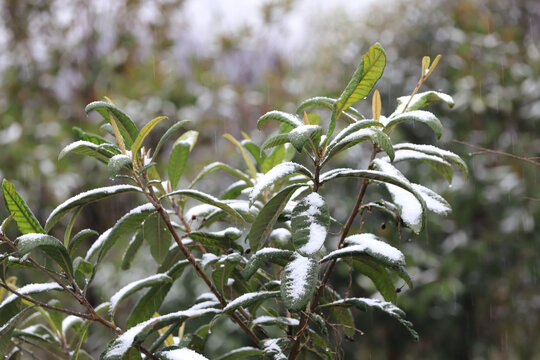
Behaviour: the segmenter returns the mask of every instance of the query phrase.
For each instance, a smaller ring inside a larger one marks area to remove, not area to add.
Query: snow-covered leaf
[[[294,252],[289,250],[284,250],[273,248],[264,248],[259,250],[250,258],[248,262],[245,266],[242,274],[245,279],[249,279],[253,274],[267,262],[276,263],[281,265],[285,265],[286,263],[294,258]]]
[[[349,135],[361,129],[374,126],[381,127],[385,126],[378,121],[374,120],[361,120],[349,125],[337,134],[328,145],[330,149]]]
[[[444,150],[432,145],[417,144],[405,143],[401,143],[394,146],[394,150],[408,149],[424,153],[425,154],[437,156],[459,167],[463,173],[466,179],[468,176],[468,169],[466,164],[461,157],[454,153],[446,150]]]
[[[169,160],[168,166],[168,170],[169,180],[173,189],[176,187],[186,164],[188,155],[193,148],[197,140],[199,132],[191,130],[181,135],[175,142],[173,146]]]
[[[115,106],[107,102],[101,101],[96,101],[91,103],[86,106],[85,111],[87,114],[93,110],[97,111],[103,118],[106,122],[110,123],[109,113],[117,120],[116,122],[119,130],[128,148],[132,146],[134,141],[138,136],[139,132],[137,128],[133,122],[127,114]]]
[[[224,354],[215,359],[216,360],[240,360],[255,356],[258,358],[260,358],[263,352],[259,349],[254,347],[246,346],[247,347],[243,347],[236,349],[235,349]]]
[[[323,245],[326,238],[330,220],[328,209],[325,199],[317,193],[311,193],[298,202],[292,213],[291,222],[293,244],[297,252],[304,256],[311,256],[317,253]]]
[[[275,120],[289,125],[293,128],[303,125],[303,122],[296,116],[292,114],[287,113],[280,111],[271,111],[268,112],[258,119],[257,124],[257,128],[260,130],[262,126],[266,121],[271,120]]]
[[[294,312],[302,310],[311,299],[316,287],[318,278],[318,274],[320,266],[318,260],[313,258],[305,257],[297,253],[294,260],[287,264],[283,270],[281,282],[281,296],[285,305],[289,310]]]
[[[288,134],[278,134],[271,137],[264,141],[264,142],[261,146],[261,153],[264,154],[263,150],[274,147],[284,144],[289,143],[290,141]]]
[[[83,140],[79,140],[64,147],[59,154],[58,159],[59,160],[63,159],[66,155],[71,153],[80,155],[85,156],[89,156],[97,159],[104,163],[108,163],[110,158],[117,154],[116,152],[112,152],[102,146],[88,141]]]
[[[200,354],[195,351],[188,348],[180,348],[178,349],[168,350],[157,353],[158,358],[162,360],[207,360],[209,359]]]
[[[242,246],[234,242],[242,235],[242,231],[234,227],[230,227],[223,230],[215,232],[193,231],[185,235],[186,236],[206,246],[218,247],[225,250],[230,248],[241,251],[242,250]]]
[[[166,283],[172,283],[173,279],[169,276],[165,274],[156,274],[130,283],[125,286],[115,293],[110,299],[110,305],[109,309],[110,315],[114,317],[114,315],[120,303],[128,297],[143,288],[152,286],[157,284]]]
[[[415,94],[409,104],[410,96],[405,96],[397,98],[398,106],[394,112],[391,117],[395,115],[403,113],[403,111],[407,103],[409,103],[408,108],[407,106],[406,112],[418,110],[438,101],[442,101],[451,107],[454,107],[454,102],[451,96],[440,92],[432,91],[429,91]]]
[[[326,97],[318,96],[320,97],[314,97],[303,101],[297,108],[296,113],[300,114],[305,108],[312,106],[325,107],[333,111],[333,106],[337,99]],[[365,118],[358,110],[353,107],[349,107],[347,110],[342,112],[342,115],[344,115],[349,123],[354,123]]]
[[[54,237],[46,234],[29,233],[21,236],[16,239],[17,245],[17,256],[22,257],[35,249],[38,249],[42,251],[56,262],[65,272],[71,279],[73,276],[73,267],[71,259],[67,250],[62,242]]]
[[[318,134],[319,138],[322,131],[322,129],[319,125],[301,125],[290,131],[287,135],[289,140],[298,152],[301,152],[305,144],[308,139],[317,137]]]
[[[90,237],[90,236],[99,235],[97,231],[89,229],[84,229],[80,231],[71,239],[71,240],[68,245],[67,249],[71,257],[72,256],[73,256],[77,248],[81,243],[83,241]]]
[[[412,183],[412,187],[421,195],[425,202],[427,209],[437,214],[443,215],[447,215],[451,212],[451,208],[447,201],[441,196],[430,189],[421,185]]]
[[[142,231],[137,231],[132,237],[122,257],[121,266],[121,270],[128,270],[131,266],[131,265],[136,254],[142,244],[144,239]]]
[[[131,157],[121,154],[120,154],[113,156],[108,162],[107,169],[108,167],[109,177],[113,180],[121,169],[127,166],[131,166],[132,162],[132,161]]]
[[[246,293],[231,301],[227,305],[223,310],[224,313],[228,313],[240,307],[247,307],[260,301],[279,296],[280,291],[260,291],[254,292]]]
[[[266,242],[268,237],[272,231],[273,227],[279,216],[285,207],[290,197],[299,187],[304,186],[301,184],[294,184],[283,189],[265,204],[253,222],[248,236],[251,251],[258,251]]]
[[[332,147],[329,147],[325,156],[322,162],[322,165],[326,164],[330,159],[339,153],[351,147],[364,141],[369,140],[374,144],[378,144],[392,159],[394,155],[394,152],[391,141],[388,135],[381,131],[376,129],[364,128],[351,133],[339,141],[334,143]]]
[[[189,309],[151,318],[132,327],[112,342],[102,355],[100,359],[107,360],[121,360],[130,349],[134,345],[140,344],[151,334],[162,328],[172,324],[180,324],[190,318],[219,313],[221,310],[210,308],[205,308],[201,309]]]
[[[76,135],[79,140],[83,140],[86,141],[99,145],[106,143],[109,143],[106,139],[97,134],[85,131],[78,127],[72,127],[72,132]]]
[[[320,262],[325,262],[333,259],[364,254],[369,255],[369,256],[390,267],[399,267],[405,265],[405,258],[401,251],[393,247],[385,242],[378,239],[375,235],[366,233],[348,236],[345,240],[347,246],[333,251],[324,257]]]
[[[73,209],[77,207],[86,205],[92,202],[100,200],[113,195],[128,192],[140,192],[140,188],[130,185],[112,185],[114,186],[103,187],[90,190],[79,194],[67,200],[55,208],[48,217],[45,227],[45,232],[49,232],[54,225],[64,216]]]
[[[16,294],[11,294],[6,297],[3,300],[0,304],[0,323],[3,324],[18,313],[21,309],[20,307],[21,303],[20,299]],[[48,292],[52,290],[56,290],[61,291],[62,287],[56,283],[36,283],[32,284],[29,284],[17,289],[17,292],[23,295],[28,295]]]
[[[349,298],[340,300],[319,306],[322,308],[326,307],[343,306],[354,306],[359,308],[365,311],[369,308],[373,308],[384,312],[399,321],[409,332],[415,340],[418,340],[418,336],[417,332],[413,328],[413,324],[405,319],[405,313],[400,309],[392,303],[375,299],[365,298]]]
[[[100,244],[99,253],[97,262],[101,261],[110,249],[120,239],[126,235],[135,231],[152,212],[155,212],[155,208],[152,204],[148,203],[139,206],[131,210],[119,219],[116,223],[110,230],[108,233],[104,233],[97,239],[96,243]],[[89,261],[95,252],[90,252],[94,246],[92,247],[87,254],[86,259]]]
[[[453,175],[453,170],[451,164],[443,158],[441,157],[410,149],[400,149],[395,152],[395,156],[393,160],[394,163],[403,161],[412,160],[419,160],[425,162],[438,172],[445,177],[448,182],[451,183]],[[386,157],[383,160],[390,162],[390,158]]]
[[[381,122],[385,125],[386,132],[389,132],[399,124],[406,121],[416,121],[421,122],[429,126],[433,130],[439,140],[441,136],[443,128],[442,124],[436,116],[430,112],[422,110],[415,110],[413,111],[407,112],[393,116],[389,118],[381,118]]]
[[[17,192],[13,184],[3,178],[2,185],[2,194],[7,208],[10,214],[12,214],[17,224],[18,229],[22,234],[35,233],[44,233],[44,230],[22,197]]]
[[[251,204],[269,187],[274,184],[295,173],[298,173],[304,175],[310,179],[313,177],[311,173],[308,169],[301,165],[293,162],[286,162],[277,165],[261,177],[259,178],[257,182],[253,188],[249,198]]]
[[[277,325],[294,326],[298,326],[299,324],[299,320],[294,318],[278,316],[277,317],[271,316],[260,316],[254,319],[253,318],[252,324],[255,325]]]

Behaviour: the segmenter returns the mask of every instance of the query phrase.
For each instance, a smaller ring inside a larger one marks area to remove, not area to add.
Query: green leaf
[[[176,123],[168,129],[159,141],[154,151],[154,153],[152,157],[152,161],[155,161],[154,160],[165,141],[177,131],[183,127],[186,124],[192,122],[189,120],[183,120]]]
[[[266,157],[266,156],[262,151],[260,147],[250,140],[249,139],[245,139],[241,141],[241,145],[250,153],[255,160],[259,167],[261,166]]]
[[[332,157],[353,146],[364,141],[369,140],[374,144],[378,144],[389,156],[391,159],[395,156],[390,137],[383,132],[375,129],[360,129],[346,136],[338,142],[333,143],[331,147],[329,146],[321,166],[324,166]]]
[[[139,150],[141,147],[144,140],[154,127],[162,120],[168,118],[165,116],[161,116],[155,118],[145,125],[141,130],[137,136],[131,147],[131,151],[134,157],[138,155]]]
[[[223,210],[228,214],[241,221],[241,222],[245,222],[245,219],[235,210],[225,202],[218,199],[208,194],[196,190],[186,189],[181,190],[177,190],[164,195],[160,199],[167,197],[178,195],[186,196],[200,201],[206,204],[212,205],[217,207]]]
[[[451,164],[444,159],[440,157],[433,155],[428,154],[418,151],[410,149],[402,149],[396,151],[395,156],[393,160],[394,163],[403,161],[412,160],[421,160],[429,165],[443,176],[450,183],[452,182],[453,174],[453,170]]]
[[[261,151],[266,149],[269,148],[275,147],[284,144],[289,143],[290,141],[288,134],[278,134],[276,135],[271,137],[266,140],[261,146]],[[260,153],[264,154],[264,151]]]
[[[318,253],[325,241],[330,222],[329,211],[324,198],[317,193],[311,193],[296,204],[293,210],[291,219],[292,237],[294,246],[297,252],[304,256],[312,256]]]
[[[246,293],[229,302],[225,308],[223,309],[223,313],[230,313],[236,309],[240,307],[244,307],[245,308],[260,301],[279,296],[280,291],[276,290],[277,291],[262,291]]]
[[[169,231],[164,221],[158,213],[154,213],[146,218],[143,225],[143,235],[150,247],[150,252],[152,256],[158,264],[161,264],[169,251],[169,248],[172,242],[172,235]]]
[[[271,232],[275,223],[283,209],[284,209],[293,192],[303,185],[299,184],[293,184],[282,190],[266,203],[264,207],[262,208],[252,224],[248,237],[250,246],[252,252],[256,252],[266,243],[267,239]]]
[[[59,160],[63,159],[67,154],[71,153],[86,156],[92,157],[97,159],[104,163],[108,163],[109,159],[119,153],[113,152],[102,146],[105,144],[98,145],[94,144],[94,143],[82,140],[80,140],[70,144],[63,148],[58,157],[58,161]]]
[[[218,232],[213,232],[193,231],[185,235],[190,238],[204,245],[209,246],[216,246],[222,249],[227,250],[231,248],[239,251],[243,250],[242,246],[233,242],[242,236],[242,231],[234,227],[230,227]]]
[[[352,266],[354,270],[361,273],[370,278],[373,283],[385,300],[396,304],[397,294],[394,285],[386,269],[375,261],[366,256],[367,257],[356,257],[352,262]]]
[[[16,314],[9,318],[7,322],[0,326],[0,353],[7,354],[7,351],[12,342],[11,342],[13,331],[18,323],[26,316],[28,311],[34,308],[34,306],[30,306],[25,308]]]
[[[203,309],[189,309],[184,311],[180,311],[157,317],[151,318],[132,327],[127,331],[112,342],[102,355],[100,359],[107,360],[122,360],[124,356],[130,348],[131,346],[140,344],[145,340],[153,333],[160,329],[173,324],[182,324],[185,320],[201,316],[215,314],[220,312],[220,310],[209,308]]]
[[[122,270],[127,270],[130,268],[134,258],[137,252],[142,244],[144,239],[142,231],[139,231],[133,236],[124,253],[122,259],[121,266]]]
[[[377,299],[363,298],[348,298],[346,299],[340,300],[319,306],[322,308],[328,307],[343,306],[354,306],[359,308],[365,311],[369,308],[373,308],[381,311],[389,315],[400,322],[409,332],[413,337],[416,341],[419,338],[417,332],[413,328],[413,324],[405,319],[405,313],[400,309],[393,304],[389,302],[383,301]]]
[[[246,183],[252,186],[253,184],[250,178],[245,174],[241,171],[227,164],[220,162],[214,162],[204,167],[190,184],[189,188],[192,188],[195,184],[201,180],[206,176],[211,173],[217,170],[223,170],[236,177],[242,180]]]
[[[50,235],[33,233],[28,233],[17,238],[17,256],[22,257],[34,249],[39,249],[42,251],[55,261],[65,272],[71,279],[73,276],[73,271],[72,262],[68,252],[61,241]]]
[[[159,309],[170,289],[173,283],[168,283],[160,283],[153,286],[139,299],[131,312],[126,323],[126,328],[128,329],[139,323],[140,323],[152,317]],[[183,272],[186,267],[190,265],[189,261],[184,259],[179,261],[167,270],[166,274],[174,280],[176,280]],[[161,272],[165,271],[165,266],[167,263],[167,258],[161,265],[158,270]]]
[[[133,165],[132,164],[132,160],[129,156],[121,154],[119,154],[114,156],[109,160],[108,165],[108,170],[110,179],[114,179],[120,170],[125,167]]]
[[[349,135],[358,131],[358,130],[374,126],[381,127],[385,127],[381,122],[374,120],[361,120],[349,125],[337,134],[328,145],[329,149],[333,147],[344,139]]]
[[[5,234],[7,227],[13,220],[16,214],[16,212],[12,212],[7,218],[3,220],[0,226],[0,235],[1,235]]]
[[[468,169],[466,164],[461,157],[454,153],[431,145],[416,144],[406,143],[402,143],[394,146],[394,150],[408,149],[424,153],[425,154],[437,156],[459,167],[463,173],[465,178],[469,177],[468,176]]]
[[[106,143],[109,143],[106,139],[98,135],[93,133],[87,132],[78,127],[73,127],[72,130],[79,140],[83,140],[86,141],[99,145]]]
[[[325,107],[329,109],[333,109],[333,106],[337,99],[332,98],[328,97],[318,96],[307,99],[300,103],[296,110],[296,113],[300,113],[307,108],[312,106]]]
[[[119,219],[111,229],[102,234],[96,242],[101,242],[101,246],[99,249],[99,253],[97,261],[99,263],[116,242],[124,236],[137,230],[143,222],[151,213],[155,212],[155,208],[152,204],[148,203],[139,206],[131,210]],[[92,247],[88,253],[86,259],[89,260],[97,251],[92,252]]]
[[[294,258],[294,252],[289,250],[284,250],[273,248],[264,248],[257,251],[249,260],[245,266],[242,272],[243,277],[248,280],[255,274],[257,270],[265,265],[265,263],[275,263],[283,266],[285,265]]]
[[[413,96],[409,104],[410,95],[397,98],[398,106],[394,112],[391,116],[397,115],[402,113],[407,103],[409,103],[406,112],[409,112],[421,109],[435,102],[441,101],[446,103],[448,106],[452,107],[454,106],[454,102],[451,96],[440,92],[432,91],[426,91],[428,92],[419,93]]]
[[[317,283],[320,265],[318,260],[314,258],[305,257],[297,253],[295,259],[284,267],[281,280],[281,297],[287,309],[293,312],[301,311],[311,299],[315,291]]]
[[[430,112],[421,110],[416,110],[414,111],[408,111],[404,113],[393,116],[387,119],[382,118],[381,120],[385,125],[385,132],[390,133],[397,125],[406,121],[417,121],[425,124],[429,126],[437,136],[439,140],[442,134],[443,127],[439,119],[435,115]]]
[[[10,294],[10,295],[4,298],[0,305],[0,322],[3,325],[18,313],[21,311],[21,298],[14,294]],[[52,290],[63,290],[59,284],[55,283],[36,283],[34,284],[29,284],[17,289],[17,292],[23,295],[27,295],[48,292]]]
[[[224,134],[223,137],[224,137],[235,145],[240,151],[246,165],[252,178],[256,178],[257,174],[256,168],[255,167],[251,159],[248,155],[244,148],[232,135],[228,134]]]
[[[363,57],[360,64],[343,92],[334,104],[328,136],[332,134],[335,127],[335,123],[343,111],[347,110],[351,106],[358,101],[368,96],[372,89],[383,74],[386,63],[386,55],[384,50],[379,43],[375,43]]]
[[[129,283],[118,291],[110,298],[110,302],[109,313],[113,318],[119,305],[123,301],[128,297],[141,289],[153,286],[157,284],[168,283],[172,283],[173,279],[169,276],[165,274],[156,274],[140,280]]]
[[[266,157],[261,166],[261,171],[266,174],[269,171],[277,165],[284,161],[286,153],[286,145],[282,145],[277,147],[271,152],[271,154]]]
[[[102,101],[96,101],[91,103],[86,106],[85,111],[87,114],[93,110],[97,111],[104,119],[106,122],[110,122],[109,115],[109,111],[117,121],[117,124],[121,134],[127,146],[130,147],[134,144],[133,143],[138,136],[139,132],[137,128],[133,122],[127,114],[115,106],[106,102]]]
[[[270,120],[274,120],[289,125],[293,128],[303,125],[303,121],[302,121],[296,116],[292,114],[287,113],[280,111],[274,111],[276,110],[268,112],[258,119],[257,126],[258,130],[260,130],[262,126],[266,121]]]
[[[235,269],[237,265],[242,259],[241,255],[238,253],[234,253],[224,256],[222,256],[220,260],[215,263],[215,268],[212,274],[212,278],[215,285],[218,290],[221,294],[225,295],[225,287],[228,286],[228,281],[232,273]]]
[[[274,167],[263,176],[259,178],[252,191],[249,196],[250,200],[250,204],[253,204],[262,193],[269,187],[291,175],[295,173],[298,173],[305,176],[309,179],[313,178],[311,172],[305,167],[299,164],[292,162],[286,162],[278,165]]]
[[[39,222],[25,202],[17,192],[13,184],[12,184],[5,179],[2,180],[2,193],[7,208],[10,214],[14,214],[14,218],[20,231],[22,234],[35,233],[43,233],[45,232]]]
[[[322,130],[320,126],[316,125],[301,125],[290,131],[287,135],[291,143],[295,148],[299,152],[301,152],[305,144],[308,139],[313,138],[320,137]]]
[[[173,147],[169,161],[168,169],[169,179],[171,183],[171,187],[174,188],[176,187],[186,164],[188,155],[192,150],[197,140],[199,132],[191,130],[185,133],[177,139],[173,145]]]
[[[45,226],[45,232],[49,232],[51,229],[59,220],[73,209],[79,206],[83,206],[95,201],[103,199],[116,194],[135,191],[140,192],[140,188],[130,185],[115,185],[113,186],[103,187],[90,190],[79,194],[67,200],[52,211],[47,220]]]
[[[215,359],[218,360],[240,360],[245,359],[251,357],[256,357],[260,359],[262,355],[262,351],[260,349],[248,346],[245,346],[228,352]]]

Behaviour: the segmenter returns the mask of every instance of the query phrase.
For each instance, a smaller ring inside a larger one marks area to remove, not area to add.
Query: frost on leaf
[[[293,243],[297,251],[304,256],[310,256],[318,252],[323,245],[326,238],[330,220],[328,209],[324,198],[317,193],[311,193],[300,201],[293,210],[291,221]]]

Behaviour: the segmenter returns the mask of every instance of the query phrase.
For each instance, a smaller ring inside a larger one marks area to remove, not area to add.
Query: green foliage
[[[258,119],[258,129],[270,119],[281,123],[280,132],[257,145],[246,135],[241,143],[228,133],[223,136],[238,148],[245,168],[237,168],[217,160],[202,168],[187,188],[178,188],[199,133],[189,129],[172,142],[165,166],[169,181],[162,182],[157,154],[172,135],[188,122],[174,123],[159,139],[152,158],[148,143],[162,117],[150,121],[139,131],[127,113],[108,102],[93,102],[85,110],[96,110],[109,125],[104,129],[114,136],[116,144],[76,128],[75,133],[81,139],[63,149],[60,157],[72,152],[105,161],[111,179],[134,183],[101,187],[73,196],[50,212],[44,230],[10,183],[3,181],[2,191],[11,216],[2,227],[2,240],[12,251],[1,260],[9,272],[23,266],[41,273],[53,282],[27,285],[0,303],[0,313],[5,321],[0,336],[10,338],[9,350],[22,346],[20,340],[39,335],[36,329],[47,329],[41,339],[57,353],[83,359],[91,322],[103,325],[115,334],[108,344],[99,344],[102,359],[176,358],[205,352],[205,344],[221,327],[222,318],[229,318],[251,346],[224,351],[220,359],[233,359],[251,356],[296,359],[309,357],[336,358],[338,344],[327,331],[331,327],[352,339],[358,331],[350,307],[381,309],[407,328],[414,339],[418,336],[397,305],[396,278],[412,287],[403,253],[387,239],[356,228],[352,223],[366,208],[390,212],[398,223],[418,234],[425,226],[427,210],[444,215],[451,211],[447,201],[425,186],[410,181],[396,166],[403,161],[424,161],[451,182],[454,164],[466,172],[465,163],[456,155],[433,146],[405,143],[393,145],[392,132],[401,123],[410,120],[427,123],[439,138],[443,127],[435,116],[422,108],[435,101],[453,102],[447,94],[428,92],[399,100],[398,110],[387,118],[382,115],[380,95],[375,90],[372,119],[365,119],[353,105],[370,94],[386,67],[386,54],[378,42],[370,48],[339,98],[314,97],[300,104],[298,112],[315,105],[328,109],[326,116],[304,112],[303,120],[296,115],[272,110]],[[128,191],[147,203],[129,210],[97,238],[82,257],[82,243],[97,232],[86,229],[71,237],[71,231],[83,206]],[[141,257],[155,265],[157,271],[129,282],[96,308],[87,300],[105,256],[116,249],[124,254],[118,270],[134,269],[133,263]],[[331,288],[328,282],[335,268],[344,267],[373,286],[365,290],[379,293],[386,301],[342,295]],[[353,148],[368,144],[372,154],[362,169],[333,167],[322,172],[323,166],[330,167],[343,154],[356,159]],[[221,169],[238,179],[230,185],[223,178],[217,182],[227,188],[222,198],[194,187],[213,174]],[[196,286],[180,289],[190,306],[168,296],[185,269]],[[351,179],[350,195],[358,197],[353,208],[333,194],[345,178]],[[47,233],[70,211],[75,213],[65,229],[64,243]],[[378,183],[390,194],[376,202],[366,202],[364,195]],[[3,233],[10,219],[15,219],[22,235],[13,241]],[[44,303],[32,294],[44,295],[52,290],[62,291],[63,298]],[[74,312],[64,304],[65,298],[80,304],[84,312]],[[34,314],[25,320],[14,317],[23,308]],[[33,250],[41,250],[46,258],[35,257]],[[2,288],[15,290],[3,281]],[[133,236],[127,245],[121,240]],[[208,290],[199,294],[200,285]],[[58,266],[50,267],[48,258]],[[136,301],[131,298],[144,291]],[[332,137],[337,126],[341,130]]]

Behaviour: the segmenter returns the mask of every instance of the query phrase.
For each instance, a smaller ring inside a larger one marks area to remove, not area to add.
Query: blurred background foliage
[[[389,115],[395,106],[395,97],[410,94],[418,79],[421,57],[442,54],[444,58],[423,89],[441,90],[454,96],[456,107],[436,109],[446,129],[439,145],[465,157],[472,173],[467,181],[458,174],[444,195],[455,210],[447,219],[432,219],[426,232],[417,237],[405,232],[397,239],[394,224],[374,215],[365,215],[366,228],[387,236],[407,254],[415,288],[402,290],[398,300],[421,335],[420,343],[413,343],[393,322],[375,314],[358,314],[356,326],[366,334],[342,343],[347,359],[540,359],[540,228],[539,166],[515,158],[483,152],[452,140],[457,140],[537,160],[540,155],[540,3],[536,0],[427,0],[341,1],[278,0],[261,2],[208,0],[112,1],[55,0],[49,1],[1,0],[0,9],[0,176],[13,182],[42,221],[56,205],[77,192],[108,183],[106,168],[90,160],[73,157],[56,162],[60,148],[76,139],[71,130],[73,125],[99,133],[98,119],[84,114],[84,105],[107,95],[140,125],[159,115],[167,115],[172,121],[190,119],[201,133],[189,167],[191,175],[213,160],[241,162],[233,146],[220,136],[227,131],[238,138],[242,129],[259,142],[263,137],[255,129],[256,119],[268,110],[277,109],[293,112],[297,102],[315,95],[337,96],[370,45],[378,40],[388,53],[387,69],[378,86],[383,98],[383,114]],[[113,200],[88,207],[76,227],[104,231],[133,204]],[[110,273],[93,295],[102,299],[137,274]],[[433,143],[435,138],[419,126],[406,128],[401,135],[419,143]],[[434,175],[424,166],[408,169],[423,183]],[[363,279],[353,279],[352,292],[370,294]],[[432,185],[438,192],[448,185],[434,176]],[[216,339],[210,351],[220,351],[225,339]],[[179,301],[188,301],[189,295],[178,291]],[[359,148],[359,160],[369,155]],[[208,187],[219,188],[219,184],[205,183]],[[346,288],[348,284],[333,284],[337,288]],[[369,107],[359,107],[368,115]]]

